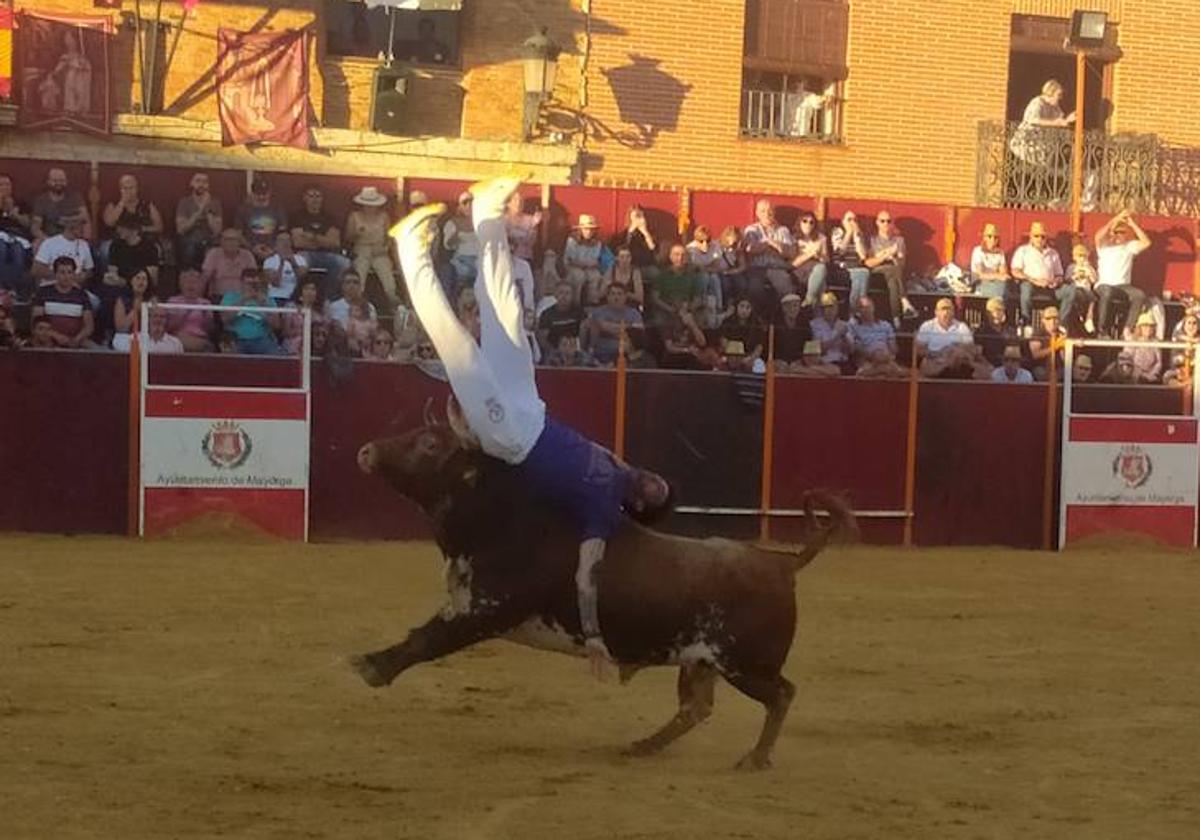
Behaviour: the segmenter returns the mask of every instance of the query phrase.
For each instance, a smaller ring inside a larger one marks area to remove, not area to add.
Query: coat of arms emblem
[[[251,437],[236,421],[227,420],[214,423],[202,440],[202,451],[214,466],[221,469],[233,469],[242,465],[249,456],[252,449]]]
[[[1134,489],[1144,485],[1152,473],[1153,467],[1150,457],[1139,445],[1126,445],[1121,448],[1112,465],[1113,476],[1124,482],[1127,489]]]

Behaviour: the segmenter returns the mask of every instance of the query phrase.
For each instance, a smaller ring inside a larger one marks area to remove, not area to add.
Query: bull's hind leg
[[[645,756],[655,754],[711,716],[716,675],[715,669],[705,663],[681,666],[677,684],[677,688],[680,707],[672,719],[660,729],[646,738],[635,742],[626,752],[631,755]]]
[[[795,693],[795,686],[779,674],[769,675],[736,674],[726,675],[726,679],[740,691],[763,704],[766,709],[766,717],[758,741],[752,750],[739,761],[737,769],[765,769],[771,765],[770,755]]]

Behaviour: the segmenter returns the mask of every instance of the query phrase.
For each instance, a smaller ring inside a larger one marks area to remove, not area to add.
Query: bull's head
[[[402,495],[418,503],[430,514],[435,514],[439,504],[456,488],[472,481],[476,468],[455,431],[450,426],[429,424],[412,430],[397,437],[375,440],[366,444],[359,450],[357,458],[360,469],[366,473],[380,476]]]

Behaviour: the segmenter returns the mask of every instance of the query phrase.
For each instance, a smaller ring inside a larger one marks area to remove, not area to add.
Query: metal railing
[[[1171,216],[1196,216],[1200,211],[1200,149],[1166,145],[1154,134],[1110,134],[1100,131],[1087,131],[1084,136],[1082,208],[1085,212],[1115,212],[1127,208],[1135,212]],[[1064,211],[1070,209],[1072,178],[1073,131],[1063,128],[1024,127],[1014,122],[983,121],[978,126],[976,202],[981,206]]]
[[[751,89],[742,89],[741,136],[813,142],[834,143],[840,142],[842,101],[838,96]]]

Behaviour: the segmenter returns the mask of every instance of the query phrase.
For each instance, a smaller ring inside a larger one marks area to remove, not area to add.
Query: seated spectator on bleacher
[[[1018,335],[1016,327],[1008,321],[1006,303],[1001,297],[992,297],[987,301],[983,320],[975,333],[975,341],[980,347],[984,357],[993,367],[999,367],[1003,365],[1004,352],[1009,343],[1017,339]]]
[[[137,178],[131,174],[121,175],[118,181],[118,195],[115,201],[108,202],[104,207],[101,214],[105,228],[112,232],[116,232],[119,221],[132,219],[137,225],[141,234],[144,238],[153,242],[164,232],[163,219],[157,207],[151,202],[141,198]]]
[[[1058,370],[1062,371],[1064,357],[1061,341],[1067,337],[1067,332],[1061,325],[1059,310],[1053,305],[1043,310],[1040,324],[1034,331],[1029,344],[1029,351],[1035,379],[1039,381],[1046,381],[1049,375],[1048,371],[1051,355],[1054,355]]]
[[[1190,345],[1200,343],[1200,314],[1193,310],[1188,310],[1173,330],[1171,340],[1177,342],[1184,342]]]
[[[506,208],[505,220],[513,261],[514,280],[520,284],[533,280],[532,266],[535,258],[535,248],[538,242],[543,214],[541,208],[534,206],[533,212],[526,212],[526,202],[518,191],[513,193]],[[540,296],[552,294],[554,285],[533,289],[526,293],[522,287],[522,296],[527,302]]]
[[[347,346],[351,356],[360,357],[370,350],[378,329],[378,323],[370,304],[367,299],[363,298],[350,303],[347,310],[347,319],[345,330]]]
[[[222,233],[219,246],[210,249],[204,259],[201,272],[206,284],[207,293],[211,299],[219,299],[229,292],[241,291],[243,274],[247,269],[257,269],[257,262],[253,254],[243,246],[242,234],[235,228],[228,228]]]
[[[991,377],[993,382],[1020,384],[1030,384],[1034,382],[1033,376],[1029,371],[1022,367],[1022,353],[1019,345],[1015,343],[1006,346],[1002,352],[1001,365],[995,368]]]
[[[38,288],[33,297],[31,315],[34,320],[43,316],[49,319],[50,337],[55,347],[66,348],[94,348],[98,346],[92,338],[95,327],[94,317],[88,297],[77,280],[76,263],[69,256],[59,256],[53,263],[53,283]]]
[[[699,370],[713,370],[720,365],[720,354],[709,345],[703,330],[697,322],[694,314],[685,304],[681,304],[675,316],[662,326],[664,350],[661,366],[668,369]]]
[[[1126,299],[1128,305],[1124,326],[1125,331],[1131,330],[1136,323],[1145,302],[1145,294],[1133,284],[1132,275],[1134,258],[1149,248],[1152,241],[1134,220],[1128,211],[1123,211],[1115,216],[1095,234],[1098,265],[1098,278],[1095,290],[1097,298],[1097,329],[1103,333],[1116,327],[1110,323],[1110,311],[1114,297]]]
[[[821,342],[814,339],[805,343],[801,359],[789,365],[786,372],[794,375],[811,378],[834,378],[842,375],[842,370],[839,366],[823,361],[823,353]]]
[[[275,335],[279,325],[279,315],[259,312],[220,312],[225,329],[232,335],[237,353],[251,355],[280,355],[283,351]],[[245,270],[242,275],[242,286],[240,290],[226,292],[219,303],[223,306],[248,306],[268,308],[277,308],[275,303],[267,293],[265,280],[257,268]]]
[[[1171,364],[1167,371],[1163,374],[1162,383],[1167,386],[1181,388],[1191,387],[1193,380],[1193,372],[1189,358],[1182,354],[1174,354],[1171,359]]]
[[[886,372],[889,376],[894,372],[887,363],[894,365],[898,350],[893,325],[889,322],[877,318],[873,300],[866,294],[855,300],[855,315],[848,324],[848,334],[852,355],[858,366],[859,375],[881,376]]]
[[[774,322],[774,356],[776,369],[780,372],[789,372],[791,366],[801,364],[806,343],[812,339],[810,320],[802,311],[802,299],[797,293],[789,293],[780,300],[780,310]]]
[[[627,211],[627,224],[625,230],[615,235],[611,241],[611,249],[615,254],[622,248],[627,248],[630,252],[633,265],[641,271],[643,278],[651,281],[657,270],[656,252],[657,244],[649,231],[643,207],[634,203]]]
[[[393,336],[388,330],[380,328],[375,333],[371,344],[363,353],[362,358],[377,361],[397,361],[395,355],[395,344]]]
[[[464,191],[459,195],[456,207],[442,227],[443,248],[449,255],[458,285],[473,284],[478,266],[479,250],[478,238],[474,229],[472,213],[473,197],[469,191]]]
[[[994,223],[986,223],[982,233],[982,242],[974,247],[970,259],[970,273],[975,286],[975,293],[991,298],[998,298],[1005,300],[1016,295],[1010,293],[1009,283],[1010,277],[1005,253],[1000,244],[998,229]],[[1003,354],[1002,348],[997,355],[998,360]]]
[[[208,310],[188,309],[190,310],[170,310],[168,316],[168,330],[179,339],[186,352],[212,352],[215,348],[212,339],[214,328],[214,314]],[[207,304],[211,302],[205,295],[205,281],[200,272],[194,269],[184,269],[178,277],[179,293],[171,297],[167,302],[173,304]]]
[[[120,216],[116,223],[117,238],[110,244],[108,265],[115,266],[119,275],[127,281],[140,271],[147,271],[152,281],[157,281],[160,261],[160,253],[157,245],[143,234],[142,221],[131,214]]]
[[[827,364],[837,365],[844,373],[850,364],[851,341],[849,325],[838,317],[839,302],[835,292],[825,292],[819,301],[820,305],[810,324],[813,339],[820,342],[822,349],[822,361]]]
[[[349,270],[342,274],[341,287],[341,297],[327,304],[327,312],[330,319],[341,327],[344,332],[349,325],[350,304],[362,301],[366,302],[367,310],[372,317],[378,317],[374,307],[365,297],[363,279],[353,270]]]
[[[704,225],[700,225],[695,228],[692,241],[685,247],[691,264],[701,279],[701,293],[706,299],[711,298],[711,308],[718,313],[724,311],[727,303],[732,303],[733,297],[727,298],[724,293],[722,273],[726,263],[723,246],[719,243],[713,242],[710,229]]]
[[[543,364],[550,367],[598,367],[598,360],[590,353],[581,349],[579,336],[563,333],[559,337],[556,347],[544,356]]]
[[[565,271],[565,281],[570,284],[576,301],[585,307],[599,305],[603,300],[603,269],[606,247],[596,236],[597,224],[594,217],[589,214],[581,214],[574,233],[567,238],[563,254],[563,263]],[[609,251],[608,260],[613,259]]]
[[[70,189],[65,171],[60,168],[52,168],[47,172],[46,190],[36,196],[32,204],[30,225],[35,252],[44,239],[57,235],[63,231],[63,220],[69,218],[82,217],[84,221],[79,236],[85,239],[91,239],[91,222],[87,207],[81,195],[76,191]]]
[[[747,257],[741,242],[740,231],[734,226],[726,226],[720,235],[721,260],[719,271],[721,279],[723,300],[733,300],[748,296],[748,284],[746,274],[748,268]]]
[[[0,172],[0,292],[13,291],[25,297],[33,290],[27,276],[32,260],[32,234],[30,230],[30,214],[28,208],[14,196],[11,177]]]
[[[1090,356],[1083,354],[1075,355],[1072,372],[1072,382],[1078,384],[1084,384],[1092,381],[1093,367],[1093,362]]]
[[[683,308],[692,314],[701,304],[700,296],[701,282],[689,263],[684,246],[679,243],[674,243],[669,250],[669,265],[658,274],[652,282],[650,291],[651,313],[647,313],[654,323],[665,324],[670,323]]]
[[[746,276],[747,284],[746,292],[759,315],[769,315],[776,309],[776,300],[797,290],[792,270],[792,261],[797,255],[796,242],[790,230],[777,222],[772,203],[766,199],[759,199],[755,207],[755,221],[743,229],[741,244],[747,256],[748,267]]]
[[[148,336],[147,351],[152,354],[181,354],[185,352],[180,339],[166,331],[168,319],[166,311],[152,305],[149,311],[147,328]]]
[[[346,225],[346,241],[354,256],[353,262],[354,270],[364,285],[370,273],[375,273],[392,308],[398,303],[401,295],[391,253],[391,241],[388,234],[390,219],[385,207],[389,199],[373,186],[363,187],[352,199],[356,207],[349,214]]]
[[[538,318],[536,334],[539,345],[543,354],[548,354],[557,347],[561,336],[565,334],[578,337],[583,323],[587,318],[585,311],[575,301],[572,284],[564,280],[555,288],[555,304],[545,310]]]
[[[749,299],[744,298],[737,301],[733,308],[733,312],[725,319],[720,328],[721,350],[724,368],[736,371],[751,371],[758,367],[761,373],[766,337],[766,333],[754,312],[753,307]]]
[[[341,275],[352,263],[342,252],[342,232],[338,222],[324,208],[325,196],[320,187],[311,183],[303,189],[301,210],[290,214],[291,233],[293,246],[306,260],[310,268],[325,271],[323,294],[328,297],[339,289]]]
[[[1077,298],[1076,306],[1085,312],[1083,328],[1086,333],[1091,334],[1095,332],[1095,307],[1096,301],[1095,288],[1098,278],[1096,270],[1090,262],[1090,251],[1085,243],[1079,242],[1074,245],[1072,251],[1072,261],[1065,271],[1065,282],[1075,285]]]
[[[274,252],[263,261],[263,272],[268,282],[268,291],[271,297],[281,304],[291,300],[296,289],[297,283],[305,277],[309,266],[306,258],[294,251],[291,233],[281,232],[276,236]]]
[[[191,178],[188,192],[177,204],[175,214],[175,227],[179,252],[179,264],[185,268],[198,268],[203,261],[208,250],[218,243],[224,224],[223,208],[219,199],[210,192],[210,176],[203,172],[197,172]]]
[[[1162,378],[1162,350],[1155,348],[1134,346],[1126,348],[1132,353],[1134,364],[1134,374],[1136,381],[1143,383],[1158,383]],[[1156,329],[1157,324],[1153,314],[1148,311],[1139,315],[1133,332],[1126,337],[1136,341],[1157,341]]]
[[[248,196],[238,209],[236,222],[242,233],[248,248],[259,263],[271,254],[277,233],[288,229],[286,215],[283,210],[273,203],[269,184],[263,176],[257,175],[253,179]]]
[[[589,315],[586,325],[589,349],[599,363],[606,365],[616,364],[618,356],[622,327],[628,332],[632,330],[641,330],[643,325],[641,313],[627,304],[627,292],[625,286],[613,283],[607,287],[605,305],[594,308]]]
[[[36,349],[56,349],[60,346],[56,341],[54,329],[48,316],[40,315],[32,318],[29,342],[26,346]]]
[[[815,215],[810,212],[803,212],[798,220],[795,233],[796,255],[792,261],[793,273],[797,289],[805,289],[804,298],[804,305],[810,307],[817,306],[826,287],[828,270],[827,263],[830,257],[827,239],[819,230]]]
[[[966,324],[955,317],[953,302],[948,298],[941,298],[935,304],[935,317],[922,323],[914,338],[921,374],[928,378],[973,378],[974,368],[976,355],[971,330]]]
[[[33,277],[41,281],[48,280],[57,272],[52,268],[61,257],[68,257],[76,268],[77,282],[81,287],[85,285],[94,268],[91,248],[83,235],[86,227],[86,217],[82,215],[62,217],[60,231],[42,240],[37,250],[32,270]]]
[[[1111,363],[1101,375],[1099,381],[1103,383],[1128,385],[1138,383],[1134,368],[1133,354],[1130,349],[1122,349],[1119,353],[1116,360]]]
[[[24,343],[18,333],[8,305],[0,301],[0,349],[5,349],[21,347]]]
[[[1025,325],[1033,325],[1033,307],[1035,294],[1040,294],[1044,299],[1056,302],[1061,309],[1069,315],[1074,310],[1076,286],[1064,283],[1064,271],[1059,253],[1048,241],[1044,225],[1040,222],[1032,222],[1029,232],[1029,241],[1017,247],[1012,256],[1011,267],[1013,278],[1020,283],[1019,295],[1021,316]]]
[[[608,288],[613,285],[621,286],[625,291],[627,304],[636,307],[640,310],[645,304],[645,296],[643,276],[640,269],[634,265],[631,250],[627,247],[621,247],[616,253],[614,263],[606,277],[604,288],[606,301]]]
[[[144,303],[157,302],[151,279],[147,271],[143,269],[135,272],[114,302],[113,315],[113,334],[109,343],[118,352],[130,352],[130,335],[139,331],[142,307]]]
[[[870,271],[865,265],[868,254],[866,241],[854,211],[846,211],[841,220],[832,227],[830,239],[832,264],[837,272],[848,281],[850,289],[849,300],[856,301],[868,294],[869,288]]]
[[[320,283],[313,277],[306,277],[300,280],[288,305],[289,310],[282,318],[282,345],[287,354],[300,354],[303,337],[304,311],[309,311],[314,330],[318,323],[326,322],[328,317]]]
[[[906,242],[894,227],[891,211],[881,211],[876,218],[876,231],[867,242],[867,257],[864,262],[872,275],[884,279],[888,292],[891,315],[894,325],[898,328],[902,316],[916,315],[915,310],[905,293]]]

